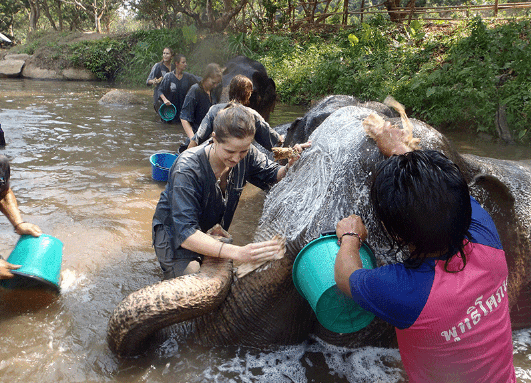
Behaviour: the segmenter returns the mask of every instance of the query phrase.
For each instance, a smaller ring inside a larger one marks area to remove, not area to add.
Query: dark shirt
[[[205,149],[207,144],[186,151],[180,155],[171,168],[166,188],[161,194],[153,219],[153,228],[159,224],[163,224],[167,233],[173,241],[174,249],[178,250],[182,243],[197,230],[205,232],[218,223],[226,230],[229,228],[239,201],[240,196],[247,181],[264,190],[268,189],[276,182],[278,170],[280,165],[270,160],[253,145],[244,159],[229,171],[226,190],[223,196],[208,159]]]
[[[147,82],[151,80],[152,80],[156,78],[164,77],[168,73],[168,68],[163,64],[161,62],[157,62],[159,63],[154,64],[146,81],[146,85],[152,85]],[[153,103],[155,104],[159,97],[158,90],[160,83],[158,84],[154,84]],[[175,70],[175,65],[171,63],[171,71]]]
[[[174,72],[169,72],[164,77],[158,89],[157,100],[162,93],[176,108],[176,116],[174,120],[180,121],[180,112],[187,93],[192,86],[201,79],[187,72],[183,72],[183,76],[179,81]]]
[[[256,142],[269,151],[281,141],[281,135],[271,128],[261,115],[253,109],[246,107],[246,108],[252,115],[254,119],[256,132],[255,137]],[[229,103],[222,103],[220,104],[213,105],[203,119],[197,131],[192,139],[194,141],[199,145],[201,144],[209,138],[213,131],[213,125],[215,117],[219,111],[225,108]]]
[[[193,132],[196,132],[203,119],[212,105],[216,104],[220,101],[218,92],[212,91],[210,97],[199,84],[194,84],[189,90],[184,101],[180,115],[180,119],[190,122]]]

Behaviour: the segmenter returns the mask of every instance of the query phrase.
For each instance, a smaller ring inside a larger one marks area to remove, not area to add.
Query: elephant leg
[[[107,333],[107,339],[110,349],[119,356],[124,357],[139,355],[145,350],[152,335],[165,327],[203,315],[213,310],[221,304],[229,292],[232,280],[232,261],[224,259],[205,257],[199,273],[188,275],[157,283],[134,292],[124,299],[115,309],[109,321]]]

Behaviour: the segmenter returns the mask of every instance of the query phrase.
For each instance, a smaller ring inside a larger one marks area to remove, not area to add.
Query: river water
[[[12,170],[11,184],[17,198],[24,220],[39,225],[44,232],[60,239],[64,243],[60,295],[51,299],[49,295],[23,293],[0,288],[0,382],[346,382],[406,382],[397,349],[369,348],[352,350],[331,346],[313,338],[301,344],[263,350],[235,347],[202,348],[194,345],[178,345],[170,339],[151,355],[131,360],[120,361],[108,350],[105,338],[108,319],[116,305],[132,291],[161,280],[161,273],[151,246],[151,218],[164,184],[152,180],[149,156],[157,152],[175,152],[184,134],[178,126],[160,123],[151,106],[151,91],[147,89],[131,90],[146,100],[145,104],[132,107],[104,106],[96,101],[110,89],[106,84],[77,82],[58,82],[11,79],[0,79],[0,122],[7,144],[0,152],[10,158]],[[244,192],[231,231],[237,244],[251,242],[260,214],[264,196],[262,191],[249,186]],[[483,140],[468,140],[460,134],[452,138],[461,151],[494,157],[530,161],[531,149],[527,147],[506,146]],[[531,382],[531,328],[513,332],[516,365],[519,382]],[[18,237],[5,217],[0,216],[0,252],[6,259],[15,245]],[[293,121],[305,112],[304,108],[279,105],[272,117],[272,125]]]

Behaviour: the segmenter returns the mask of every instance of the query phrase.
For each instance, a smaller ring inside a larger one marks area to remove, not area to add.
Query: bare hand
[[[8,271],[10,270],[15,270],[21,267],[20,265],[13,265],[2,259],[0,259],[0,279],[8,279],[13,277],[14,275],[13,274]]]
[[[344,234],[348,232],[352,232],[357,233],[363,242],[367,237],[367,231],[365,226],[360,216],[353,214],[338,222],[336,226],[336,234],[338,238],[341,238]]]
[[[295,156],[291,156],[288,161],[288,165],[290,166],[294,164],[300,157],[300,155],[304,149],[311,147],[311,141],[308,141],[308,142],[301,144],[297,144],[293,146],[293,150],[299,155]]]
[[[253,243],[247,245],[239,248],[238,254],[236,259],[241,262],[250,262],[254,263],[267,261],[275,259],[280,258],[284,255],[285,251],[285,243],[282,239],[278,238],[273,239],[268,241]]]
[[[39,237],[42,233],[42,231],[37,225],[30,223],[24,222],[15,227],[15,231],[17,234],[21,235],[28,234],[26,235],[31,235],[35,237]]]
[[[409,131],[405,129],[401,129],[396,126],[392,126],[389,121],[384,121],[382,118],[375,114],[371,114],[362,123],[368,136],[374,139],[379,149],[384,155],[388,157],[394,154],[402,154],[416,149],[418,145],[419,139],[413,137]]]

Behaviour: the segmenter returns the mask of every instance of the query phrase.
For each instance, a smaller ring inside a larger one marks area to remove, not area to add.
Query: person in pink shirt
[[[469,193],[467,182],[458,167],[440,152],[428,150],[413,150],[409,145],[403,131],[386,123],[383,128],[370,132],[381,152],[388,158],[377,165],[371,192],[371,201],[377,217],[394,244],[408,250],[409,256],[404,261],[370,270],[363,269],[359,255],[359,247],[368,234],[360,216],[352,215],[341,220],[335,228],[341,245],[335,262],[335,279],[339,288],[361,306],[396,327],[399,349],[409,381],[422,383],[437,382],[457,383],[462,382],[508,383],[516,381],[513,359],[512,337],[507,288],[508,270],[502,245],[493,221],[489,215]]]

